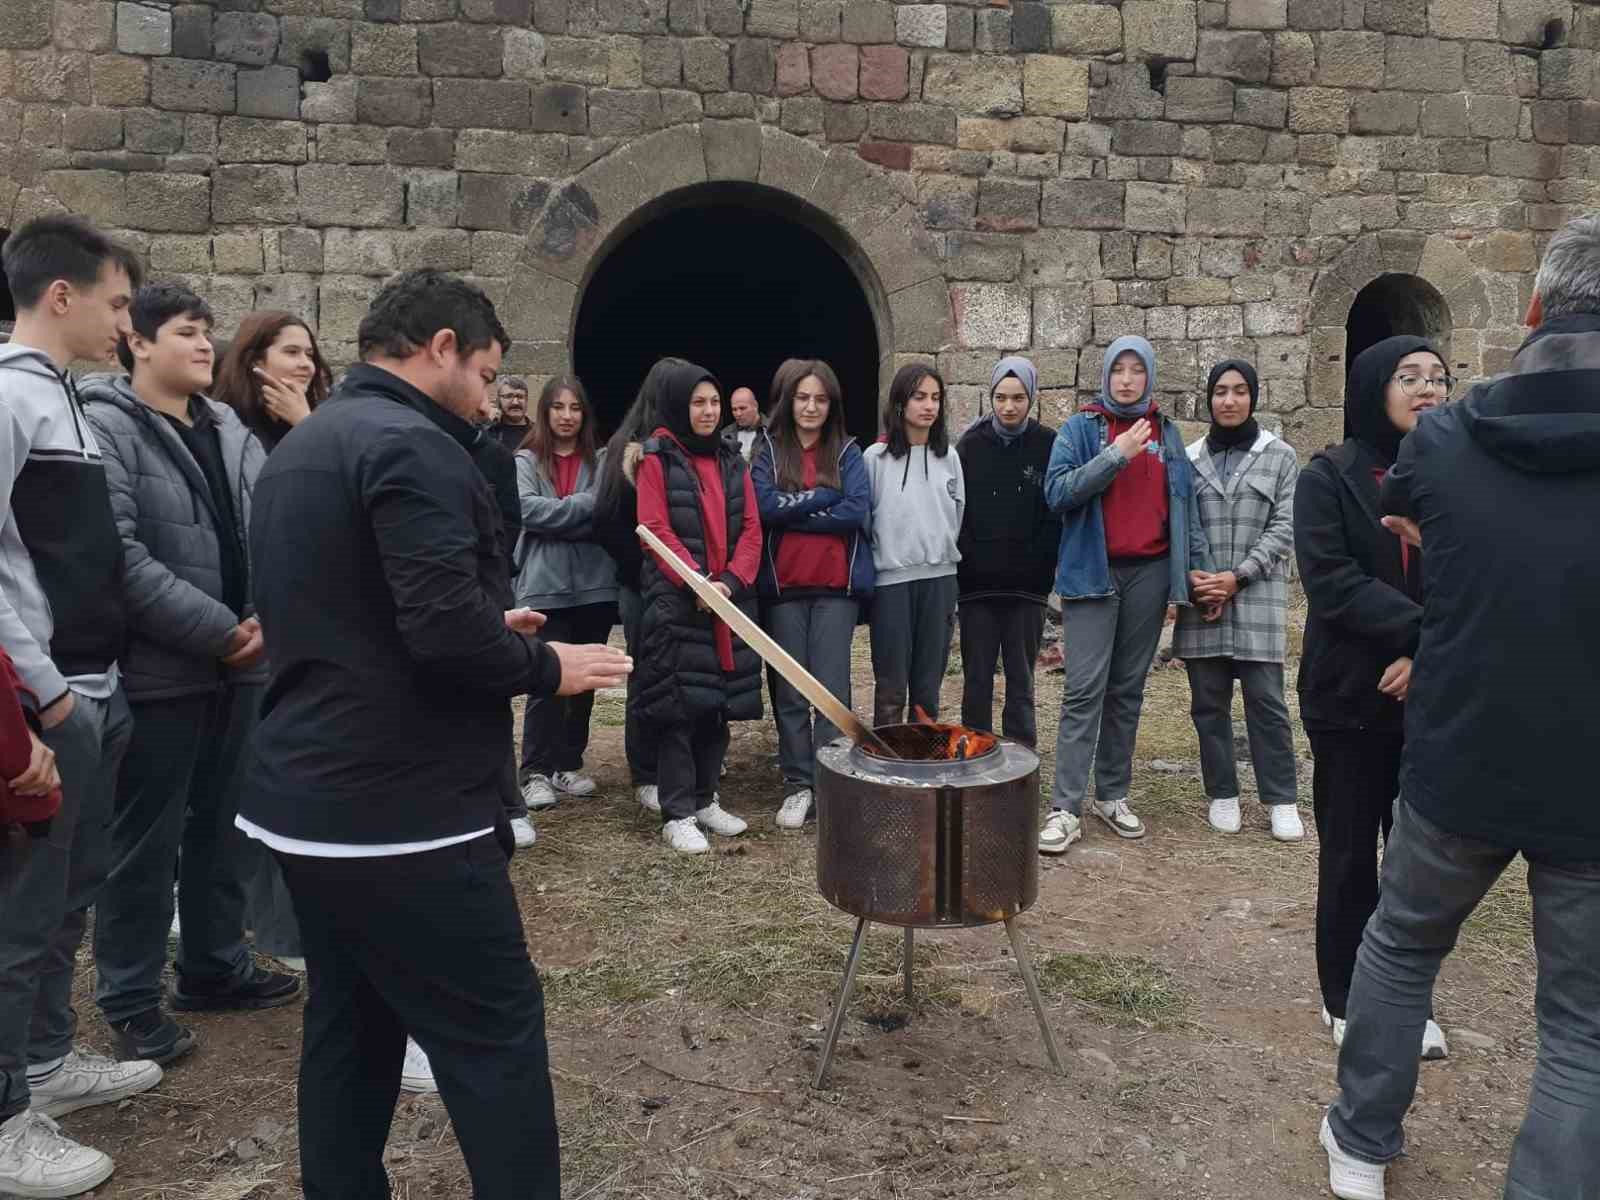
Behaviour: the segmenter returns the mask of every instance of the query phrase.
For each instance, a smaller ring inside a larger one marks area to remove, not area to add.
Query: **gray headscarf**
[[[1155,353],[1153,347],[1145,338],[1137,335],[1126,335],[1113,341],[1106,351],[1103,359],[1101,396],[1098,401],[1099,405],[1123,419],[1133,419],[1147,415],[1150,408],[1156,383]],[[1109,385],[1112,368],[1118,357],[1126,351],[1132,351],[1139,357],[1146,369],[1147,376],[1144,394],[1132,406],[1123,406],[1112,398]]]
[[[1030,412],[1037,401],[1037,372],[1030,360],[1021,356],[1008,356],[1001,359],[995,366],[991,374],[990,396],[991,404],[990,420],[992,429],[1003,445],[1009,445],[1025,433],[1028,426],[1027,415],[1015,429],[1006,427],[992,409],[993,395],[999,384],[1007,377],[1015,377],[1024,387],[1028,397]]]

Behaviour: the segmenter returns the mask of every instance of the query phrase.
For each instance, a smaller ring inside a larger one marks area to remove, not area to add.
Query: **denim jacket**
[[[1046,473],[1045,503],[1063,518],[1055,590],[1063,600],[1099,598],[1115,594],[1107,554],[1101,495],[1127,463],[1121,452],[1107,442],[1108,422],[1100,413],[1080,412],[1064,423],[1055,440]],[[1193,470],[1175,422],[1162,419],[1160,451],[1166,470],[1169,495],[1170,578],[1169,602],[1190,605],[1189,570],[1213,571],[1213,562],[1195,498]]]

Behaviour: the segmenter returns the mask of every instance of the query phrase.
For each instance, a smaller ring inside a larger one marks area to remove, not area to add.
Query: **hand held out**
[[[1153,427],[1148,418],[1140,418],[1127,430],[1114,439],[1113,444],[1129,461],[1139,454],[1150,440],[1153,432]]]

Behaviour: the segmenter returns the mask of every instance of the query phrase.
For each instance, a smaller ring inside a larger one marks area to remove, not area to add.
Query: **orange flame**
[[[961,725],[935,722],[919,704],[912,707],[917,722],[944,736],[943,742],[932,742],[928,756],[930,759],[956,761],[970,759],[986,753],[993,749],[997,741],[994,735],[971,729]]]

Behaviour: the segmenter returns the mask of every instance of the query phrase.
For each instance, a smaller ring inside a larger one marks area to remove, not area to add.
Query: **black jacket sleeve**
[[[1411,518],[1416,517],[1413,508],[1412,484],[1417,463],[1417,435],[1413,433],[1402,440],[1396,462],[1386,474],[1380,488],[1380,509],[1384,514]]]
[[[1401,591],[1368,572],[1355,556],[1348,537],[1338,494],[1339,486],[1325,460],[1316,460],[1299,474],[1295,496],[1295,554],[1306,594],[1313,612],[1351,635],[1371,641],[1398,656],[1414,653],[1420,634],[1422,608]]]
[[[368,450],[361,475],[362,493],[394,604],[401,639],[417,668],[450,685],[505,696],[555,694],[560,682],[560,664],[554,652],[537,639],[516,634],[505,626],[504,611],[485,590],[478,576],[479,534],[472,517],[477,504],[473,489],[486,486],[466,455],[438,453],[434,440],[408,431],[386,434]]]

